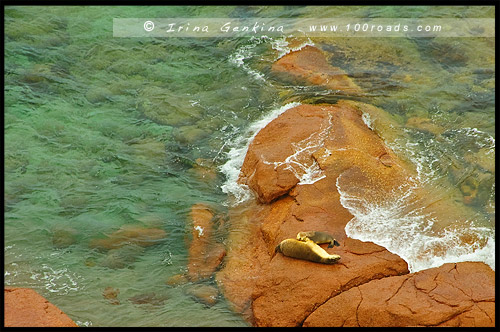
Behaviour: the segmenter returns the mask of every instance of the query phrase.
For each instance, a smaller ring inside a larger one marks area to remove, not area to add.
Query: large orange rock
[[[228,241],[230,243],[224,269],[217,274],[217,279],[224,290],[224,295],[232,302],[235,310],[243,313],[247,320],[258,326],[298,326],[318,306],[341,292],[374,279],[409,273],[406,261],[377,245],[347,238],[344,229],[345,225],[353,216],[341,205],[336,185],[337,178],[343,172],[344,178],[359,182],[368,181],[381,190],[389,191],[407,176],[404,165],[384,144],[378,135],[367,127],[362,118],[363,112],[348,102],[340,102],[335,105],[301,105],[285,112],[258,133],[249,147],[241,172],[241,182],[247,184],[256,194],[261,204],[254,202],[241,209],[233,209],[230,213],[232,227]],[[337,265],[324,265],[285,257],[280,254],[273,256],[275,246],[285,238],[294,238],[299,231],[316,230],[329,232],[341,243],[340,247],[325,249],[331,254],[338,254],[342,257]]]
[[[447,263],[438,268],[427,269],[416,273],[377,280],[352,288],[329,300],[314,311],[304,322],[303,326],[327,326],[331,327],[340,326],[400,327],[407,326],[434,326],[491,327],[495,326],[495,280],[494,271],[488,266],[481,262]]]
[[[352,94],[361,92],[361,90],[346,74],[342,69],[333,66],[329,64],[324,53],[314,46],[307,46],[299,50],[290,52],[282,57],[272,65],[271,69],[273,73],[288,80],[296,80],[310,84],[324,86],[330,89]]]
[[[358,166],[366,176],[379,181],[388,188],[402,182],[407,176],[406,167],[383,142],[380,137],[367,127],[362,118],[363,111],[371,109],[369,105],[344,101],[340,101],[334,105],[301,105],[286,111],[257,134],[249,148],[242,169],[242,182],[246,184],[255,192],[262,203],[268,203],[295,188],[310,195],[314,194],[315,188],[320,189],[316,194],[318,200],[321,193],[321,187],[326,187],[324,192],[330,192],[329,188],[335,187],[336,179],[344,170]],[[325,179],[317,182],[311,186],[296,186],[302,180],[306,182],[309,173],[318,178],[325,175]]]
[[[396,123],[380,109],[366,104],[350,101],[340,101],[334,105],[301,105],[286,111],[259,132],[249,146],[241,171],[240,182],[247,185],[258,199],[229,210],[230,228],[224,268],[215,275],[220,288],[236,311],[241,313],[247,321],[256,326],[301,326],[306,319],[326,302],[353,288],[377,279],[386,280],[410,273],[407,264],[402,258],[373,243],[351,239],[346,236],[345,226],[354,217],[341,203],[339,189],[349,190],[350,197],[365,197],[375,205],[391,197],[394,191],[416,174],[413,166],[400,158],[384,144],[378,133],[382,130],[389,137],[397,137]],[[298,232],[309,230],[324,231],[333,235],[342,245],[332,248],[324,248],[328,253],[341,255],[338,264],[325,265],[274,254],[274,249],[283,239],[296,237]],[[426,189],[415,189],[415,203],[408,198],[407,204],[423,204],[423,209],[436,209],[456,220],[456,215],[465,215],[462,210],[442,200],[436,203]]]
[[[70,318],[58,308],[32,289],[24,288],[4,288],[4,327],[77,327],[74,321]]]

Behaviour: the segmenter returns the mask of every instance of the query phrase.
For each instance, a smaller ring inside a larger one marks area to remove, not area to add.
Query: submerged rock
[[[437,136],[443,133],[446,129],[432,122],[431,119],[427,118],[417,117],[412,117],[407,120],[406,126],[429,132]]]
[[[195,299],[208,306],[213,306],[217,302],[219,293],[218,289],[216,287],[208,285],[193,285],[186,291],[188,295],[192,295]]]
[[[217,170],[215,166],[213,161],[209,159],[197,158],[194,165],[189,171],[195,175],[199,180],[209,183],[211,183],[216,179],[217,175]]]
[[[170,286],[178,286],[184,284],[188,282],[188,279],[186,275],[184,274],[177,274],[168,278],[165,283]]]
[[[114,249],[109,250],[107,254],[101,262],[100,261],[100,266],[115,269],[120,269],[128,267],[130,264],[134,263],[138,256],[142,254],[145,248],[134,244],[129,244],[122,247]]]
[[[152,292],[140,294],[137,295],[129,298],[128,300],[133,303],[139,305],[145,304],[149,304],[155,306],[160,306],[164,304],[164,303],[168,298],[169,297],[164,294],[157,294],[153,292]]]
[[[344,71],[329,64],[324,53],[316,47],[311,46],[307,46],[299,50],[290,52],[282,57],[272,65],[272,72],[277,75],[287,80],[296,80],[314,85],[320,85],[332,90],[339,90],[346,93],[360,93],[361,89],[348,77]]]
[[[50,64],[35,64],[30,70],[26,70],[21,76],[21,81],[28,83],[35,83],[46,82],[48,81],[47,77],[51,77],[52,73]]]
[[[149,161],[160,164],[163,162],[166,156],[165,145],[163,142],[160,142],[149,138],[141,139],[132,143],[131,146],[133,154],[141,159]]]
[[[164,230],[157,228],[146,228],[139,226],[132,225],[130,226],[125,226],[103,239],[97,239],[91,240],[89,244],[90,248],[95,248],[105,250],[116,249],[128,244],[134,244],[143,247],[151,246],[157,244],[166,237],[166,233]]]
[[[58,229],[54,230],[52,237],[52,242],[54,247],[59,248],[64,248],[68,247],[73,244],[76,243],[76,236],[77,232],[75,229],[71,228],[67,228],[65,229]]]
[[[120,293],[119,289],[111,287],[106,287],[103,292],[102,294],[104,298],[108,300],[110,304],[117,305],[121,304],[117,298],[119,293]]]
[[[177,128],[179,129],[174,130],[173,134],[177,141],[184,144],[193,144],[207,136],[208,132],[200,128],[196,125],[189,125],[185,126]]]
[[[91,88],[85,93],[85,97],[90,103],[95,104],[112,100],[113,93],[108,89],[104,87],[93,87],[95,88]]]
[[[190,125],[200,119],[203,113],[203,109],[183,94],[173,92],[162,87],[158,87],[153,85],[148,85],[143,87],[140,92],[137,105],[139,110],[143,112],[145,116],[152,120],[161,124],[176,126]]]

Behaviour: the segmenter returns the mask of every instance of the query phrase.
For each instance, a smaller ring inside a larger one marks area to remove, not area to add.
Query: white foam
[[[203,234],[204,229],[200,226],[195,226],[194,229],[198,231],[198,237],[201,237]]]
[[[270,42],[272,49],[279,51],[278,55],[274,61],[293,51],[297,51],[307,46],[312,46],[316,45],[308,38],[308,40],[295,47],[288,47],[289,43],[286,39],[286,36],[275,39],[266,35],[257,37],[253,35],[249,40],[249,44],[237,48],[236,51],[229,56],[229,61],[240,67],[252,77],[257,80],[266,82],[265,75],[256,70],[249,67],[245,61],[254,57],[255,55],[254,48],[259,45],[265,42]],[[292,37],[294,36],[287,36]]]
[[[279,52],[277,57],[275,61],[279,59],[290,52],[297,51],[307,46],[313,46],[315,45],[309,37],[307,41],[306,41],[295,47],[289,47],[289,41],[286,40],[287,36],[283,36],[283,37],[276,39],[272,40],[271,43],[272,48],[278,51]],[[288,36],[291,37],[293,36]]]
[[[385,142],[394,152],[404,155],[415,165],[419,181],[428,183],[448,175],[442,172],[443,164],[445,160],[454,159],[459,160],[463,159],[463,152],[473,146],[480,149],[487,149],[486,154],[495,154],[495,139],[487,133],[474,128],[467,127],[446,131],[451,135],[444,135],[434,138],[425,138],[418,142],[413,141],[409,141],[408,137],[403,136],[398,138],[391,142]],[[469,137],[470,141],[465,145],[459,141]],[[413,129],[403,128],[405,132],[410,133],[414,131]],[[369,118],[367,118],[368,123],[364,122],[369,126]]]
[[[365,112],[363,112],[362,117],[362,119],[366,126],[371,129],[374,130],[372,122],[372,120],[369,113]]]
[[[255,55],[253,49],[258,45],[266,41],[272,39],[265,35],[264,36],[256,37],[252,36],[249,40],[250,44],[239,47],[234,53],[229,56],[229,61],[244,69],[248,74],[257,80],[264,81],[266,80],[263,74],[255,70],[250,68],[245,62],[246,59],[250,59]]]
[[[421,270],[439,266],[445,263],[469,261],[482,261],[495,270],[495,239],[494,230],[484,227],[476,227],[472,221],[459,221],[460,227],[449,227],[438,233],[432,230],[432,226],[438,221],[433,216],[424,214],[422,208],[414,198],[413,193],[416,183],[410,180],[408,184],[377,201],[374,195],[370,195],[369,190],[361,189],[362,196],[356,194],[355,184],[341,185],[342,174],[337,180],[337,187],[340,194],[340,202],[354,217],[346,224],[345,231],[347,236],[363,241],[370,241],[382,246],[401,257],[407,262],[410,272],[416,272]],[[461,238],[465,236],[478,239],[476,243],[464,244]],[[408,204],[413,201],[413,205]]]
[[[296,143],[292,143],[294,153],[286,158],[284,161],[277,161],[271,162],[263,160],[264,163],[269,164],[273,164],[275,169],[284,165],[286,170],[290,170],[297,178],[299,181],[297,185],[312,184],[326,177],[316,161],[311,156],[314,152],[324,145],[324,142],[332,126],[332,118],[330,115],[328,126],[321,128],[302,141]]]
[[[475,143],[478,148],[487,148],[488,150],[488,154],[493,152],[494,154],[495,146],[495,139],[490,135],[486,133],[475,128],[465,127],[467,128],[461,128],[456,131],[460,133],[460,134],[464,134],[468,136],[476,138],[476,139]]]
[[[301,105],[297,102],[292,102],[273,110],[268,114],[259,120],[251,124],[244,134],[238,137],[237,139],[230,143],[232,147],[226,156],[228,161],[220,167],[221,172],[226,176],[226,182],[220,187],[224,193],[232,195],[234,198],[234,204],[239,204],[251,198],[252,196],[250,189],[246,185],[238,183],[238,179],[240,174],[240,170],[242,166],[249,146],[259,131],[285,111],[289,109]]]

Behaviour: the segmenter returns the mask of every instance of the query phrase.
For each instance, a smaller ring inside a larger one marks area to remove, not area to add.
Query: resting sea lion
[[[307,260],[314,262],[326,264],[332,264],[336,262],[340,259],[340,255],[332,255],[328,254],[325,250],[311,240],[307,239],[304,241],[300,241],[296,239],[284,239],[275,249],[275,253],[280,251],[283,255],[295,258]]]
[[[314,231],[309,231],[307,232],[299,232],[297,235],[297,240],[304,241],[307,239],[309,239],[316,243],[316,244],[320,244],[329,243],[328,248],[332,248],[334,246],[339,246],[340,244],[334,239],[332,235],[329,234],[324,232]]]

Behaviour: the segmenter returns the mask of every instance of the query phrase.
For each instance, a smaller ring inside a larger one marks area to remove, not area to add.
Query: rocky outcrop
[[[4,327],[77,327],[74,321],[70,318],[58,308],[32,289],[24,288],[4,288]]]
[[[407,275],[387,278],[372,281],[357,287],[352,288],[329,300],[314,311],[304,322],[303,326],[349,326],[392,327],[415,326],[456,326],[491,327],[495,326],[495,291],[494,272],[484,263],[474,262],[444,264],[438,268],[434,268]]]
[[[248,186],[256,196],[256,200],[232,209],[229,213],[231,228],[227,242],[227,252],[223,269],[215,275],[224,295],[249,322],[257,326],[301,326],[312,319],[317,310],[352,289],[351,293],[362,287],[378,280],[399,285],[399,278],[411,278],[406,262],[398,256],[373,243],[360,241],[346,237],[345,226],[353,217],[341,203],[339,188],[348,188],[349,194],[367,197],[374,203],[385,200],[397,188],[408,181],[409,177],[415,174],[412,165],[399,158],[385,144],[376,132],[383,129],[388,137],[397,136],[396,126],[382,110],[366,104],[350,101],[340,101],[334,105],[301,105],[286,111],[260,131],[250,144],[240,175],[240,182]],[[333,248],[322,247],[330,254],[337,254],[342,257],[337,264],[324,265],[274,254],[275,246],[285,238],[294,238],[299,231],[324,231],[333,235],[341,245]],[[440,209],[448,214],[462,213],[461,209],[451,209],[444,200],[432,204],[432,209]],[[474,282],[473,274],[462,274],[463,283]],[[490,272],[475,265],[470,265],[479,275]],[[418,200],[424,202],[428,195],[423,189]],[[418,309],[410,306],[406,314],[410,315]],[[335,310],[328,310],[327,314],[338,316]],[[491,290],[491,281],[487,286]]]
[[[286,111],[257,134],[249,148],[241,172],[241,181],[253,190],[261,203],[246,207],[241,211],[232,211],[231,221],[233,229],[229,239],[230,245],[224,269],[216,275],[224,290],[224,294],[247,319],[258,326],[298,326],[322,303],[348,289],[371,280],[408,273],[406,261],[377,245],[347,238],[344,230],[345,224],[353,217],[340,203],[336,180],[341,173],[354,181],[368,181],[381,190],[389,191],[406,176],[404,165],[383,143],[381,139],[364,124],[361,112],[356,106],[363,107],[361,103],[340,102],[335,105],[302,105]],[[308,230],[326,231],[331,234],[340,242],[342,246],[325,250],[342,256],[338,264],[325,265],[294,259],[277,254],[273,256],[275,246],[284,238],[294,238],[298,232]]]
[[[262,203],[267,203],[295,189],[291,196],[297,197],[299,192],[310,195],[315,191],[310,189],[323,187],[334,188],[337,177],[349,168],[360,168],[364,175],[387,189],[402,181],[408,176],[407,165],[397,158],[394,154],[373,131],[368,128],[362,118],[364,112],[371,112],[371,105],[347,101],[341,101],[334,105],[301,105],[287,111],[260,131],[249,148],[242,168],[241,182],[245,183],[255,192]],[[295,186],[302,182],[307,183],[322,178],[311,186]]]
[[[282,57],[272,65],[271,71],[277,76],[288,81],[296,81],[313,85],[318,85],[323,86],[329,89],[351,94],[356,94],[362,91],[342,69],[333,66],[329,64],[324,53],[316,47],[311,46],[307,46],[299,50],[290,52]]]

